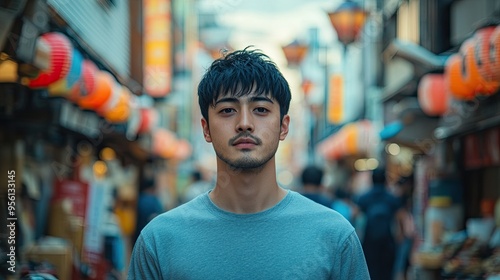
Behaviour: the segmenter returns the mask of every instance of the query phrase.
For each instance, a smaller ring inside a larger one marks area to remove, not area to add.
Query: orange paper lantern
[[[453,54],[447,59],[445,67],[445,80],[447,91],[448,89],[452,96],[459,100],[470,100],[474,98],[474,88],[463,80],[462,69],[463,58],[461,54]]]
[[[87,95],[83,97],[78,101],[78,105],[83,109],[89,109],[93,110],[101,106],[106,101],[110,98],[113,87],[115,80],[113,76],[109,73],[105,71],[98,71],[96,74],[96,78],[94,90]]]
[[[425,74],[421,79],[418,86],[418,100],[421,108],[427,115],[432,116],[438,116],[442,115],[448,111],[449,107],[449,94],[446,88],[446,83],[444,74]]]
[[[360,5],[355,2],[349,1],[345,1],[333,12],[328,13],[329,19],[331,24],[337,32],[338,40],[346,46],[350,44],[356,40],[367,18],[368,14],[363,9]]]
[[[104,113],[103,115],[106,120],[112,123],[122,123],[127,121],[129,116],[130,116],[130,109],[129,105],[130,95],[129,91],[125,87],[121,86],[119,95],[118,102],[115,107]]]
[[[110,111],[118,106],[122,92],[122,85],[116,82],[115,82],[112,87],[111,94],[109,98],[100,106],[95,109],[95,110],[99,115],[103,116]]]
[[[299,43],[295,41],[283,47],[282,48],[283,52],[286,58],[289,65],[292,66],[296,66],[300,64],[304,58],[307,53],[308,49],[308,45],[304,45]]]

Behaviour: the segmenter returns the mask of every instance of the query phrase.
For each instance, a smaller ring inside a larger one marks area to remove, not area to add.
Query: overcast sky
[[[249,45],[254,45],[267,53],[279,64],[284,63],[281,47],[295,40],[308,40],[308,30],[312,27],[318,27],[320,40],[323,45],[337,45],[336,36],[329,22],[327,11],[333,11],[343,0],[203,0],[199,2],[203,10],[213,12],[217,15],[218,23],[228,28],[230,46],[239,49]]]

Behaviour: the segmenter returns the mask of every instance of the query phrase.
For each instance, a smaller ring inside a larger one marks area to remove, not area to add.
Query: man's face
[[[262,168],[265,164],[274,157],[278,147],[279,141],[285,139],[288,132],[289,116],[285,115],[282,122],[280,124],[280,107],[276,100],[266,96],[257,96],[253,94],[241,97],[235,97],[228,95],[221,96],[216,100],[214,105],[209,108],[208,114],[210,123],[203,119],[201,121],[205,140],[212,143],[217,156],[221,160],[234,169],[249,170]]]

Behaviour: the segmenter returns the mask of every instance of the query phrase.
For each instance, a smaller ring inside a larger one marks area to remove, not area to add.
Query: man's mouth
[[[233,140],[232,145],[242,149],[246,149],[251,148],[259,144],[257,140],[251,137],[239,137],[241,138],[237,138],[234,142]]]

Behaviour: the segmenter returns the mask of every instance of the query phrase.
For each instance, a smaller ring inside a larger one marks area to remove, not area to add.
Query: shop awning
[[[447,57],[443,57],[436,55],[425,48],[421,46],[411,42],[394,39],[384,52],[384,56],[395,57],[400,57],[408,61],[414,65],[417,71],[416,72],[417,75],[421,74],[421,75],[434,70],[443,70]]]
[[[443,72],[446,62],[447,56],[438,56],[421,46],[410,42],[394,39],[391,43],[385,50],[383,56],[389,66],[392,63],[398,64],[397,71],[402,74],[395,77],[393,82],[386,82],[389,84],[396,84],[400,86],[388,86],[383,96],[383,102],[387,102],[393,100],[398,100],[410,96],[416,96],[418,84],[418,82],[423,75],[432,72]],[[403,62],[397,63],[398,60]]]
[[[386,124],[379,134],[381,140],[393,142],[423,151],[428,150],[431,141],[435,139],[434,132],[435,128],[438,126],[439,118],[428,116],[420,107],[416,97],[411,98],[407,98],[396,106],[393,106],[385,109],[392,110],[392,115],[394,119]]]
[[[328,160],[337,160],[343,157],[356,155],[365,156],[373,151],[379,140],[370,121],[366,120],[362,120],[360,121],[346,124],[336,133],[319,143],[317,149],[317,153]]]

